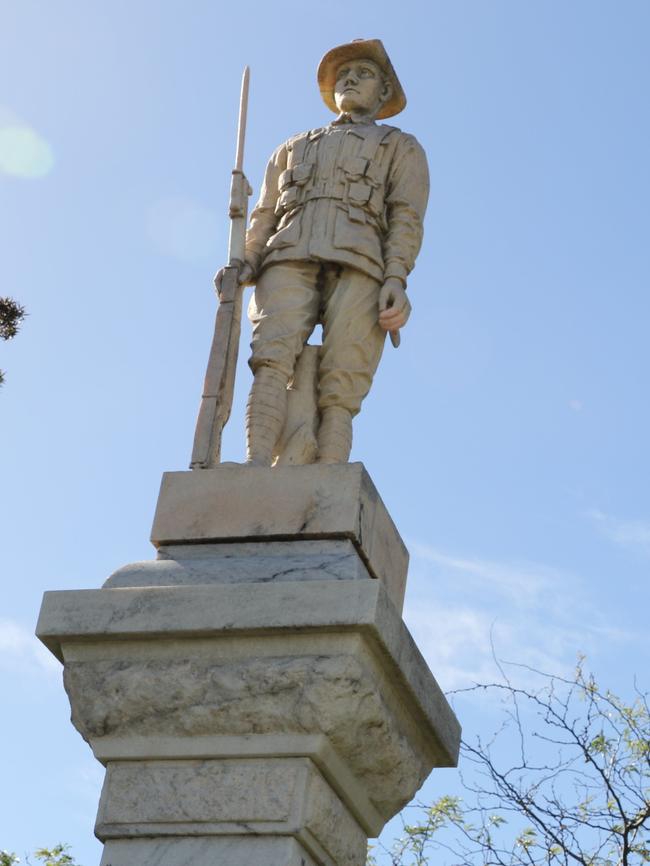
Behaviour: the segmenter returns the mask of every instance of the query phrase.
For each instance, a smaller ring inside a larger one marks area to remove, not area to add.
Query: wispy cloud
[[[650,521],[638,520],[623,520],[605,513],[598,509],[592,509],[587,512],[587,516],[604,536],[621,547],[650,555]]]
[[[521,604],[530,604],[551,585],[565,579],[567,575],[554,568],[541,564],[522,561],[497,561],[474,557],[452,555],[427,545],[415,542],[410,549],[422,562],[426,562],[435,567],[442,573],[453,573],[463,576],[464,584],[470,583],[474,590],[485,588],[500,595],[504,595]]]
[[[24,674],[37,674],[60,678],[61,665],[41,643],[32,632],[17,622],[7,619],[0,619],[0,670]]]
[[[615,634],[590,601],[589,590],[578,576],[542,563],[492,560],[473,556],[457,556],[424,544],[411,543],[412,560],[405,614],[405,620],[443,688],[451,689],[494,679],[496,672],[493,651],[500,658],[555,673],[570,673],[578,653],[592,654],[604,640],[633,640],[635,636]]]

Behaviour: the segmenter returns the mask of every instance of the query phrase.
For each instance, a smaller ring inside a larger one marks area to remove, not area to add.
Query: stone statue
[[[413,137],[374,121],[398,113],[406,100],[381,42],[371,39],[337,47],[323,57],[318,75],[323,98],[338,116],[329,126],[292,137],[273,153],[246,238],[248,183],[242,170],[249,70],[244,69],[235,164],[231,183],[228,263],[216,277],[219,305],[189,471],[164,473],[151,535],[158,558],[122,566],[98,589],[45,593],[36,634],[62,663],[75,726],[107,769],[94,832],[105,845],[100,866],[231,866],[366,866],[368,842],[413,798],[433,767],[457,766],[461,727],[401,618],[410,555],[363,464],[348,462],[352,419],[369,389],[388,331],[394,343],[411,310],[404,289],[420,245],[428,189],[427,160]],[[232,404],[244,284],[257,285],[251,307],[254,381],[248,407],[248,455],[250,466],[220,462],[221,434]],[[323,346],[305,345],[316,324],[323,323]]]
[[[395,345],[412,309],[404,289],[421,245],[429,186],[428,167],[423,149],[412,135],[374,121],[398,114],[407,103],[403,90],[381,40],[356,40],[327,51],[318,68],[318,82],[325,104],[338,115],[329,125],[295,135],[276,149],[268,163],[259,199],[252,213],[245,244],[245,261],[238,263],[238,285],[256,285],[248,313],[253,327],[252,354],[249,363],[255,376],[247,406],[247,463],[257,466],[277,463],[347,463],[352,443],[352,422],[370,388],[388,331]],[[323,327],[322,347],[305,346],[317,324]],[[288,431],[288,418],[306,413],[312,417],[294,418]],[[293,391],[303,392],[292,409]],[[214,279],[220,291],[223,270]]]

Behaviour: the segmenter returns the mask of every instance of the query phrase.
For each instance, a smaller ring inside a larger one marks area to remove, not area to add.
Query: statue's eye
[[[337,79],[340,79],[344,77],[348,74],[349,70],[348,68],[344,68],[339,70],[337,77]]]

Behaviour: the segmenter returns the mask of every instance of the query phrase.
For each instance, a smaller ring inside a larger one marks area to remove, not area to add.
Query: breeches
[[[270,264],[260,275],[249,308],[249,317],[253,326],[252,353],[249,363],[253,372],[263,366],[273,367],[287,376],[287,382],[293,374],[296,360],[316,325],[322,323],[323,337],[318,376],[318,405],[321,410],[334,405],[345,408],[354,415],[358,413],[362,401],[370,389],[383,349],[385,333],[378,325],[378,298],[380,285],[375,279],[349,267],[305,261]]]

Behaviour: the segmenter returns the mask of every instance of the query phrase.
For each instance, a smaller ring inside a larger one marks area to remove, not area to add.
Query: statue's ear
[[[389,80],[385,79],[381,94],[381,99],[383,105],[390,99],[393,94],[393,86]]]

